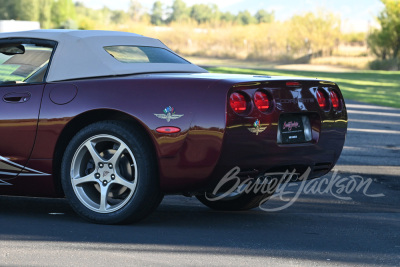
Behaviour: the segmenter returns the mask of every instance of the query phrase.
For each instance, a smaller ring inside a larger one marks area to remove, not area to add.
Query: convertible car
[[[9,195],[44,197],[66,197],[74,210],[89,221],[106,224],[129,223],[143,219],[156,209],[165,194],[180,194],[197,197],[200,201],[211,208],[221,210],[246,210],[256,207],[273,193],[238,190],[220,198],[232,185],[219,186],[220,181],[235,169],[233,186],[239,187],[239,181],[257,181],[268,173],[281,173],[293,169],[299,174],[307,173],[307,178],[318,178],[331,170],[341,154],[347,129],[347,113],[343,97],[339,88],[334,82],[316,79],[243,75],[212,74],[180,57],[158,40],[131,33],[100,31],[55,30],[32,31],[0,34],[0,91],[2,99],[0,105],[0,195]]]

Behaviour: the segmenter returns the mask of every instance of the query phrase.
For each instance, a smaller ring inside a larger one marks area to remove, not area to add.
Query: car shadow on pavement
[[[358,202],[341,203],[328,197],[314,196],[303,196],[290,208],[276,212],[266,212],[259,209],[243,212],[219,212],[208,209],[195,199],[178,196],[168,196],[154,213],[144,221],[131,225],[98,225],[87,222],[77,216],[64,199],[51,199],[12,197],[0,197],[0,245],[17,240],[28,242],[46,242],[56,246],[70,246],[84,242],[92,250],[100,250],[106,244],[118,247],[118,251],[134,251],[138,249],[156,253],[186,253],[251,256],[258,257],[293,257],[310,260],[326,260],[327,258],[341,262],[359,264],[377,262],[377,259],[396,259],[398,255],[398,242],[400,212],[389,205],[384,212],[377,206],[362,211]]]

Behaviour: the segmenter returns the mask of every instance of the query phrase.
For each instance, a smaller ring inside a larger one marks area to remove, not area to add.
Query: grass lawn
[[[246,74],[283,76],[302,77],[309,77],[329,80],[337,83],[341,89],[345,99],[349,99],[369,103],[380,105],[400,108],[400,71],[364,71],[344,72],[340,73],[309,71],[279,70],[281,69],[250,69],[223,67],[211,67],[206,69],[214,73],[227,73]]]
[[[12,80],[16,80],[20,81],[23,80],[23,77],[10,74],[12,73],[20,66],[6,65],[0,65],[0,82],[3,81]]]

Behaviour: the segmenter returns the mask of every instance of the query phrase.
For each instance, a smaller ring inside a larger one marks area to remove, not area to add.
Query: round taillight
[[[339,98],[336,92],[335,91],[331,91],[330,94],[330,96],[333,108],[336,110],[338,110],[340,106]]]
[[[263,112],[267,111],[270,107],[270,101],[268,96],[265,92],[259,91],[257,91],[254,95],[254,102],[257,108],[262,112]]]
[[[247,102],[245,97],[243,94],[236,92],[235,92],[230,95],[230,105],[233,110],[237,113],[242,113],[246,111],[247,109]]]
[[[318,89],[316,93],[318,103],[322,110],[323,108],[323,110],[327,109],[328,105],[326,96],[322,89]]]

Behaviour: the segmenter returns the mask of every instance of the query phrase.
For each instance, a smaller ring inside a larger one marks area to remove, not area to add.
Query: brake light
[[[336,110],[338,110],[340,106],[339,98],[336,92],[335,91],[331,91],[330,94],[330,96],[333,108]]]
[[[327,101],[325,94],[322,89],[318,89],[316,93],[318,103],[321,108],[321,109],[325,110],[328,106]]]
[[[300,86],[302,85],[298,82],[286,82],[286,86],[290,86],[295,87]]]
[[[230,95],[230,105],[233,110],[237,113],[242,113],[246,111],[247,109],[247,102],[245,96],[241,93],[235,92]]]
[[[268,96],[265,92],[259,91],[257,91],[254,95],[254,102],[257,108],[262,112],[263,112],[267,111],[270,107],[270,100]]]

